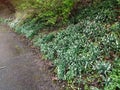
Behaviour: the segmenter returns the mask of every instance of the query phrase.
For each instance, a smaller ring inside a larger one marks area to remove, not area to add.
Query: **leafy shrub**
[[[80,82],[80,84],[84,84],[89,86],[93,86],[98,87],[93,83],[95,83],[101,87],[102,87],[107,83],[109,82],[109,73],[111,72],[112,68],[112,63],[110,63],[110,62],[115,60],[114,55],[118,55],[117,54],[119,51],[120,46],[119,37],[117,33],[113,33],[118,31],[116,30],[118,29],[107,28],[107,29],[101,24],[94,21],[92,22],[84,20],[78,24],[74,25],[70,25],[67,29],[57,33],[57,34],[51,33],[53,34],[47,35],[43,35],[34,40],[36,46],[38,46],[41,48],[41,52],[43,52],[47,59],[52,60],[56,66],[58,78],[63,80],[67,80],[69,83],[72,79],[73,82]],[[116,26],[120,25],[119,22]]]
[[[0,18],[0,23],[1,23],[5,20],[3,18]]]
[[[118,4],[120,4],[120,0],[116,0],[118,1]]]
[[[53,26],[57,23],[63,23],[67,22],[70,12],[74,3],[74,0],[73,1],[69,0],[61,0],[63,1],[57,0],[46,0],[48,1],[40,0],[33,0],[35,1],[31,0],[25,0],[17,1],[13,0],[13,4],[14,2],[15,4],[16,5],[18,9],[23,10],[27,10],[27,9],[29,10],[30,9],[34,11],[30,13],[34,13],[31,16],[27,17],[27,19],[21,24],[20,25],[18,24],[22,22],[20,20],[14,23],[12,23],[12,26],[15,26],[15,29],[17,32],[25,34],[28,37],[32,37],[38,33],[40,29],[43,29],[43,27],[48,27]]]
[[[11,21],[13,19],[9,18],[8,19],[2,18],[0,17],[0,23],[7,23]]]
[[[33,12],[33,16],[34,14],[36,18],[37,17],[39,20],[43,20],[41,21],[46,23],[44,24],[50,25],[48,24],[53,25],[54,25],[54,24],[62,21],[63,23],[67,21],[71,10],[74,3],[74,0],[45,0],[47,1],[41,0],[33,0],[35,1],[31,0],[23,0],[19,1],[12,1],[17,4],[15,5],[19,7],[18,8],[21,10],[31,9],[35,10]],[[18,3],[20,5],[17,5]]]
[[[40,30],[44,27],[44,23],[42,22],[41,24],[41,22],[34,18],[35,19],[26,19],[25,22],[24,20],[22,24],[20,19],[19,21],[18,19],[13,22],[11,22],[9,23],[11,27],[15,29],[16,32],[20,33],[25,35],[26,37],[31,38],[39,32],[39,30]],[[21,24],[20,25],[20,23],[21,23]]]
[[[74,0],[73,1],[69,0],[59,1],[61,0],[47,0],[47,4],[46,1],[43,1],[39,2],[43,5],[39,8],[42,8],[40,9],[41,13],[39,13],[40,18],[44,19],[48,22],[45,23],[51,24],[55,24],[57,22],[64,21],[62,22],[66,21],[69,15],[73,5],[74,1]]]
[[[11,0],[12,4],[16,7],[17,10],[24,10],[32,8],[36,6],[37,4],[38,6],[38,4],[37,0]]]
[[[73,19],[76,24],[78,22],[82,19],[94,20],[93,19],[97,21],[97,22],[106,23],[110,23],[116,21],[116,11],[114,10],[117,5],[117,2],[114,0],[104,0],[100,2],[99,3],[93,4],[89,6],[88,6],[85,8],[81,8],[79,11],[78,15],[74,18]]]
[[[110,80],[108,85],[106,85],[105,90],[119,90],[120,88],[120,69],[119,71],[120,65],[120,58],[116,57],[116,58],[113,65],[113,69],[111,73],[110,74],[109,80],[110,78]]]

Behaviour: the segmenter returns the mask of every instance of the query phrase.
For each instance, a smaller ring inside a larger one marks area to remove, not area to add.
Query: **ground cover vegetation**
[[[9,22],[9,24],[15,31],[24,35],[32,40],[35,46],[40,47],[40,50],[44,58],[52,61],[55,67],[54,72],[56,73],[56,77],[60,80],[66,81],[68,84],[67,90],[71,88],[74,90],[116,90],[120,89],[120,33],[120,0],[44,0],[25,0],[21,0],[20,5],[17,5],[18,1],[13,1],[14,5],[17,11],[22,10],[26,11],[30,9],[32,10],[32,14],[28,15],[26,19],[22,20],[16,20],[12,22]],[[60,27],[63,28],[65,29],[60,29]]]

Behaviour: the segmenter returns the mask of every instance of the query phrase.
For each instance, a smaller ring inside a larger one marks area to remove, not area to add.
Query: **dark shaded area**
[[[0,4],[2,4],[7,7],[10,11],[14,13],[15,12],[15,8],[10,1],[11,0],[0,0]]]

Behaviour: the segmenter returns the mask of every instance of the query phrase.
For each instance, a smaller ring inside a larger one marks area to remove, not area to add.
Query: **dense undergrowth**
[[[76,15],[70,16],[72,15],[71,11],[73,10],[74,5],[79,2],[79,0],[76,0],[76,2],[70,0],[64,0],[60,2],[62,3],[57,3],[58,0],[47,0],[48,2],[37,0],[39,2],[35,2],[32,8],[36,11],[33,14],[19,24],[19,21],[10,22],[10,26],[14,28],[16,32],[18,32],[24,35],[32,40],[35,46],[40,47],[41,53],[42,53],[44,58],[52,61],[53,63],[56,67],[54,71],[57,75],[58,79],[67,81],[69,87],[73,89],[84,90],[116,90],[120,89],[120,34],[120,23],[119,19],[120,11],[120,6],[119,8],[120,1],[118,0],[98,0],[98,2],[94,0],[94,3],[87,4],[83,7],[79,4],[78,8],[74,8],[74,9],[78,11],[73,13]],[[58,30],[58,32],[53,30],[49,32],[49,28],[52,27],[52,30],[53,28],[58,26],[67,27],[67,28]],[[26,9],[26,5],[25,7],[23,3],[22,9]],[[41,32],[43,31],[47,30],[47,34]],[[45,9],[41,9],[39,8],[44,8]],[[27,7],[29,7],[29,3]],[[40,5],[42,6],[37,6]]]
[[[120,38],[119,33],[120,35],[119,27],[120,29],[120,24],[118,23],[113,24],[110,28],[106,28],[105,26],[100,23],[96,23],[95,21],[92,22],[88,21],[84,21],[74,25],[70,25],[66,30],[56,33],[52,33],[48,35],[43,35],[37,36],[34,40],[36,46],[41,47],[41,51],[45,56],[47,59],[52,60],[57,68],[56,72],[59,79],[68,81],[68,83],[73,84],[78,83],[79,85],[77,86],[81,86],[81,84],[85,85],[86,89],[85,90],[89,89],[90,88],[89,86],[103,87],[108,85],[110,87],[110,83],[112,88],[108,88],[108,90],[114,90],[118,85],[119,89],[120,87],[119,81],[120,77],[116,75],[120,73],[118,70],[119,66],[118,62],[120,60],[119,56],[120,48]],[[114,77],[115,81],[111,81]],[[113,83],[117,82],[116,83],[116,84]],[[113,73],[113,78],[112,76]]]
[[[117,4],[115,0],[105,0],[107,1],[102,1],[104,2],[100,3],[93,4],[84,8],[81,8],[79,11],[78,16],[77,14],[74,18],[73,16],[73,21],[74,23],[78,23],[80,20],[85,19],[90,20],[90,21],[94,19],[96,22],[107,23],[111,23],[116,21],[116,19],[117,13],[115,12],[120,12],[120,11],[114,9],[117,8]]]

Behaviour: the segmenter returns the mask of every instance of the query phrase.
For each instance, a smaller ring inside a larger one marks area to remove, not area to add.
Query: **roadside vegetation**
[[[8,24],[17,32],[24,35],[28,38],[33,42],[34,46],[39,47],[42,55],[44,59],[49,60],[53,63],[55,67],[53,72],[55,73],[58,80],[66,81],[68,86],[66,90],[72,89],[75,90],[119,90],[120,88],[120,0],[44,0],[20,0],[22,1],[13,0],[13,3],[16,8],[16,13],[21,11],[26,12],[24,16],[17,18],[13,21]]]

